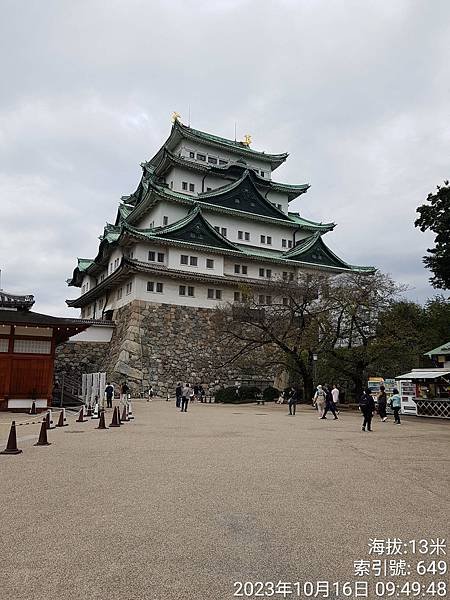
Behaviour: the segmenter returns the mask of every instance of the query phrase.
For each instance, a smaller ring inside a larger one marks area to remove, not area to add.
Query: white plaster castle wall
[[[267,194],[263,194],[266,199],[276,205],[281,204],[283,212],[287,214],[288,212],[288,206],[289,206],[287,194],[280,192],[271,190]]]
[[[106,326],[97,326],[93,325],[84,331],[71,337],[68,341],[69,343],[74,342],[110,342],[114,328],[113,324],[110,327]]]
[[[155,227],[159,227],[163,225],[163,217],[168,216],[168,223],[171,224],[183,218],[188,214],[189,206],[185,205],[177,204],[173,202],[168,202],[162,201],[155,207],[137,223],[136,227],[140,229],[145,229],[150,227],[153,222]]]
[[[294,229],[292,226],[288,227],[280,226],[274,224],[264,223],[244,218],[222,214],[211,211],[205,208],[203,212],[205,217],[212,225],[227,228],[227,239],[235,243],[253,246],[265,249],[281,250],[286,251],[282,246],[282,239],[293,240],[293,235]],[[238,231],[250,232],[250,241],[247,241],[238,239]],[[272,237],[272,244],[270,245],[261,243],[261,234]],[[300,239],[297,233],[297,240]]]
[[[217,159],[222,159],[233,163],[239,161],[244,161],[248,167],[252,167],[265,173],[265,178],[270,179],[271,175],[271,165],[269,160],[267,161],[249,156],[241,156],[234,154],[230,151],[214,148],[202,143],[193,142],[189,140],[183,140],[174,151],[174,154],[178,155],[179,154],[188,160],[190,151],[195,153],[199,152]],[[208,165],[208,162],[199,161],[194,159],[190,159],[191,160],[198,164]]]
[[[185,271],[191,273],[201,273],[219,276],[223,275],[224,269],[224,256],[217,253],[200,252],[196,250],[175,248],[173,247],[169,249],[168,262],[168,267],[171,269],[175,269]],[[190,263],[190,257],[197,257],[197,266],[181,264],[181,255],[189,256],[188,262]],[[206,265],[207,259],[212,259],[214,262],[214,267],[209,269]]]

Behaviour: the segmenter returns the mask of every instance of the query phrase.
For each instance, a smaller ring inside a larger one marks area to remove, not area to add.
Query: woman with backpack
[[[324,413],[326,402],[326,395],[323,389],[322,385],[318,384],[316,392],[313,401],[313,406],[316,406],[319,413],[319,419],[322,419]]]

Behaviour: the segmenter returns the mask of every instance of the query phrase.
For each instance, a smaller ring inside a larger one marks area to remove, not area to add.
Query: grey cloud
[[[449,73],[450,7],[446,1],[343,1],[339,2],[220,0],[107,2],[103,1],[29,0],[24,10],[15,1],[3,0],[0,30],[1,57],[0,132],[0,265],[5,289],[35,292],[39,310],[63,314],[65,298],[77,293],[64,285],[79,256],[93,256],[105,221],[114,219],[119,197],[134,190],[140,177],[139,163],[153,154],[169,133],[171,112],[178,109],[186,123],[190,105],[192,126],[232,138],[236,121],[239,136],[251,132],[256,148],[275,152],[290,151],[290,160],[275,173],[276,180],[312,183],[311,190],[291,205],[307,217],[339,224],[326,238],[332,249],[353,264],[372,264],[415,287],[409,297],[422,300],[433,293],[421,260],[433,237],[414,230],[415,209],[449,173]]]

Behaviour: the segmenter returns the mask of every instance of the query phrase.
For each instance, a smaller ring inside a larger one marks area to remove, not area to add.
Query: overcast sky
[[[35,294],[37,311],[77,316],[77,311],[65,307],[65,299],[78,295],[79,290],[65,286],[78,257],[94,257],[105,222],[114,220],[120,197],[134,191],[141,175],[140,162],[151,157],[170,133],[172,111],[177,110],[186,124],[190,105],[191,126],[233,139],[235,121],[239,138],[250,132],[253,148],[275,153],[289,151],[290,159],[273,174],[277,181],[311,184],[311,189],[290,205],[308,219],[337,222],[337,228],[326,236],[326,243],[348,263],[375,266],[411,286],[410,299],[422,301],[438,292],[430,287],[421,258],[434,239],[414,228],[415,208],[449,175],[450,131],[450,3],[446,0],[267,0],[76,0],[0,0],[0,265],[4,290]]]

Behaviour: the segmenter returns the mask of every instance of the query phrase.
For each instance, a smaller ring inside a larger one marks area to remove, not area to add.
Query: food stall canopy
[[[441,377],[450,375],[450,369],[441,369],[437,368],[435,369],[414,369],[410,372],[396,377],[395,379],[398,380],[409,379],[407,380],[424,379],[435,379]]]

